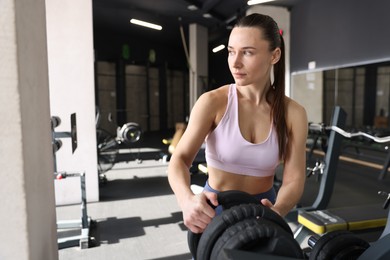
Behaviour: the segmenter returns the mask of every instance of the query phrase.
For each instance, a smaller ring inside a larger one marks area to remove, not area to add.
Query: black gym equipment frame
[[[360,256],[356,259],[363,260],[390,259],[390,250],[389,246],[390,238],[390,210],[386,214],[382,214],[373,221],[377,223],[379,218],[386,218],[386,225],[380,237],[375,242],[370,242],[370,246],[368,248],[358,249],[364,253],[358,252],[354,252]],[[384,137],[378,137],[362,132],[348,133],[341,128],[335,125],[325,127],[320,127],[325,130],[331,130],[331,133],[338,134],[343,137],[350,138],[357,136],[363,136],[371,139],[378,143],[390,143],[390,136]],[[347,229],[342,230],[340,229],[334,229],[330,230],[323,235],[324,238],[330,236],[334,233],[343,232],[350,235],[350,239],[346,237],[342,239],[347,243],[351,243],[351,248],[357,248],[357,247],[352,240],[359,237],[353,235],[350,231],[357,230],[359,231],[363,229],[358,229],[357,224],[353,224],[353,228],[349,228],[351,224],[344,213],[341,219],[347,222]],[[359,207],[351,207],[343,209],[338,209],[350,213],[354,221],[358,223],[367,223],[367,216],[362,216],[361,212],[365,213],[366,215],[374,212],[374,209],[368,209],[373,205],[369,205],[365,207],[357,206]],[[308,228],[301,225],[295,233],[295,238],[300,244],[303,240],[302,239],[311,233]],[[384,192],[378,192],[378,194],[387,196],[386,200],[383,206],[384,209],[387,209],[390,203],[390,193]],[[310,240],[314,237],[316,241],[318,236],[315,234],[309,238],[309,243],[310,247],[318,249],[316,243],[310,243]],[[337,251],[336,246],[341,246],[336,243],[333,248],[333,244],[329,246],[329,252]],[[375,223],[367,224],[368,229],[373,228]],[[299,214],[312,213],[309,211],[303,211]],[[338,222],[333,221],[328,223],[333,225]],[[316,254],[312,257],[311,255],[310,259],[316,259]],[[338,215],[331,216],[334,219],[338,218]],[[346,248],[339,248],[345,252]],[[327,213],[322,209],[318,211]],[[368,242],[358,238],[367,244]],[[337,214],[337,209],[333,210]],[[318,239],[320,242],[322,237]],[[327,151],[329,153],[329,147]],[[348,247],[346,243],[345,247]]]
[[[324,162],[325,166],[322,174],[319,189],[319,191],[315,200],[311,206],[298,208],[294,209],[288,213],[286,217],[287,221],[292,222],[297,222],[298,210],[304,210],[308,211],[325,209],[328,205],[332,195],[336,176],[336,172],[338,164],[341,151],[342,140],[342,136],[331,130],[329,137],[327,150]],[[336,126],[340,128],[344,128],[346,120],[346,113],[341,107],[337,106],[334,109],[333,115],[331,121],[331,125]]]

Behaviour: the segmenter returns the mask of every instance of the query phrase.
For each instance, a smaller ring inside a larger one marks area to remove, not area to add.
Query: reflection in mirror
[[[318,123],[323,122],[323,85],[323,71],[317,71],[315,72],[309,72],[305,73],[293,74],[291,78],[291,97],[300,104],[305,107],[307,114],[309,123],[310,122]]]
[[[330,122],[330,118],[333,112],[333,108],[337,105],[342,107],[347,113],[346,126],[360,126],[364,125],[363,122],[364,95],[365,77],[365,68],[357,68],[347,68],[328,70],[324,72],[324,114],[325,122]]]
[[[376,103],[376,115],[374,121],[374,125],[379,128],[388,128],[388,121],[390,106],[390,90],[389,92],[390,86],[390,66],[379,66],[377,73],[377,80]]]
[[[390,62],[386,62],[350,67],[329,69],[322,71],[310,71],[299,73],[293,73],[291,79],[291,97],[304,106],[307,112],[309,122],[324,123],[330,122],[332,113],[335,106],[341,106],[347,113],[347,119],[346,126],[350,128],[361,128],[365,127],[382,128],[389,128],[390,104]]]

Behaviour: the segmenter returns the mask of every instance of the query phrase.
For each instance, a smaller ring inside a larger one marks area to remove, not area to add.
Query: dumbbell
[[[358,237],[353,233],[349,231],[345,230],[335,230],[327,233],[321,236],[313,235],[309,237],[308,242],[309,247],[313,249],[309,252],[309,260],[326,260],[347,259],[351,260],[356,259],[366,250],[370,247],[368,242]]]
[[[224,259],[224,249],[233,249],[292,257],[299,259],[303,258],[303,252],[298,243],[294,239],[291,229],[282,217],[272,210],[262,205],[259,200],[249,194],[239,191],[227,191],[218,193],[218,201],[223,209],[222,213],[214,218],[209,224],[202,234],[196,234],[188,231],[188,243],[191,252],[195,260]]]

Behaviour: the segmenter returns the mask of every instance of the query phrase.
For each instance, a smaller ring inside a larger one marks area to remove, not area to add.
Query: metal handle
[[[351,138],[359,136],[363,136],[373,140],[374,141],[378,143],[385,143],[390,142],[390,136],[380,137],[375,136],[368,134],[364,132],[359,131],[354,133],[347,132],[344,130],[336,126],[324,126],[323,124],[319,124],[311,123],[310,125],[310,129],[313,130],[321,131],[326,130],[330,130],[334,131],[347,138]]]

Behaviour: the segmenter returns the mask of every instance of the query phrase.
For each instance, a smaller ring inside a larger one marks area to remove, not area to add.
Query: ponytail
[[[276,128],[279,146],[279,158],[284,160],[286,155],[287,133],[285,95],[285,50],[284,41],[277,24],[270,16],[255,13],[244,17],[236,23],[236,27],[254,27],[260,29],[263,33],[264,39],[268,41],[270,46],[270,51],[274,51],[276,48],[280,48],[281,54],[279,61],[273,65],[274,81],[266,94],[266,99],[271,107],[271,118]]]
[[[274,66],[274,81],[273,85],[269,88],[266,96],[268,97],[267,100],[271,105],[273,121],[276,126],[277,133],[279,146],[279,156],[282,160],[286,156],[286,152],[287,134],[287,128],[285,114],[286,114],[285,95],[285,49],[283,37],[280,34],[281,43],[280,47],[281,51],[281,56],[278,62]],[[273,92],[273,99],[269,98]]]

